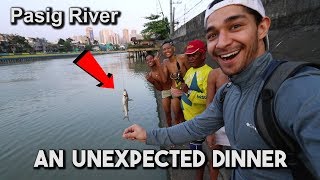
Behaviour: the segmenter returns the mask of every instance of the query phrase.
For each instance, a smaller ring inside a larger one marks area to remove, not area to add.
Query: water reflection
[[[123,119],[121,97],[122,89],[126,88],[132,101],[129,102],[129,112],[130,120],[149,128],[157,127],[159,122],[154,92],[144,77],[147,67],[143,61],[128,61],[126,53],[102,55],[95,57],[104,70],[114,75],[115,89],[104,89],[96,87],[97,81],[72,63],[73,58],[38,61],[27,64],[0,66],[0,161],[3,166],[0,170],[0,179],[105,179],[127,179],[131,178],[148,179],[166,179],[166,170],[160,169],[151,169],[147,170],[140,167],[132,170],[124,169],[75,169],[72,164],[71,154],[73,149],[155,149],[159,148],[145,145],[140,143],[123,140],[121,136],[123,129],[132,123]],[[62,170],[33,169],[34,162],[39,149],[64,149],[66,153],[66,168]]]

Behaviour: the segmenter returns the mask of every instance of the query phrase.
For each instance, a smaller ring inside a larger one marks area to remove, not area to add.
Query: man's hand
[[[185,93],[187,93],[189,89],[187,85],[188,84],[182,83],[181,82],[180,89]]]
[[[124,137],[122,138],[133,140],[137,140],[141,142],[146,142],[147,135],[146,134],[146,130],[138,125],[136,124],[133,125],[125,129],[122,136]]]
[[[211,148],[209,149],[214,149],[215,145],[215,135],[213,134],[209,135],[206,137],[206,141],[207,145]]]
[[[157,53],[154,57],[155,64],[158,66],[161,66],[160,60],[160,56],[158,51]]]

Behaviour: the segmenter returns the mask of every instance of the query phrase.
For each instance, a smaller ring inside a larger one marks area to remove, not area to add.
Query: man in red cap
[[[184,77],[184,83],[181,84],[181,88],[184,93],[181,97],[181,105],[183,112],[184,117],[186,121],[190,120],[201,113],[206,109],[207,95],[208,90],[207,89],[207,85],[208,77],[212,69],[211,67],[205,64],[206,54],[206,46],[204,42],[200,40],[194,40],[189,42],[186,48],[184,53],[187,57],[189,65],[191,66],[186,73]],[[190,142],[190,149],[195,150],[202,150],[202,144],[204,139],[199,140]],[[200,167],[202,168],[196,170],[196,179],[203,179],[203,175],[205,166]]]
[[[206,54],[206,47],[205,43],[200,40],[194,40],[189,42],[185,50],[185,55],[187,56],[188,62],[191,67],[186,73],[184,77],[184,82],[181,86],[181,88],[184,93],[181,98],[182,107],[185,120],[187,121],[193,119],[197,115],[204,111],[206,107],[207,91],[207,82],[208,76],[212,68],[205,64]]]

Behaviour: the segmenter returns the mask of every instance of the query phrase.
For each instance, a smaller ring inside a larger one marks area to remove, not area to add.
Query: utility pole
[[[176,24],[175,19],[175,8],[174,6],[172,12],[173,10],[173,30],[175,25]]]
[[[186,16],[185,18],[186,12],[186,5],[185,3],[184,12],[184,25],[186,22]]]
[[[170,0],[170,36],[174,35],[173,34],[174,28],[173,16],[172,7],[172,0]]]
[[[170,0],[170,36],[172,36],[174,31],[174,24],[175,24],[174,20],[175,22],[174,17],[174,13],[173,15],[174,11],[174,10],[172,6],[174,4],[181,4],[181,1],[177,2],[172,2],[172,0]]]

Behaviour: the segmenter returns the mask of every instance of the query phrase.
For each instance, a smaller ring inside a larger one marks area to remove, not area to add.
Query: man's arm
[[[206,136],[215,132],[219,129],[224,125],[222,114],[222,104],[218,101],[216,99],[219,99],[220,91],[218,91],[217,96],[214,101],[207,108],[204,112],[197,116],[193,119],[168,128],[164,128],[151,130],[147,131],[147,135],[146,142],[147,144],[162,145],[181,144],[206,137]]]
[[[163,84],[167,83],[169,75],[169,71],[167,65],[167,60],[164,60],[161,66],[159,66],[158,71],[159,69],[159,73],[162,83],[165,83]]]
[[[206,102],[207,106],[211,103],[218,89],[224,84],[228,82],[229,82],[228,77],[224,74],[220,68],[215,68],[217,69],[213,69],[209,74],[207,82],[207,100]]]
[[[142,142],[146,142],[147,144],[160,145],[180,144],[192,141],[198,139],[203,138],[210,134],[211,134],[221,128],[224,124],[222,116],[222,104],[218,101],[214,100],[206,110],[201,114],[197,116],[192,120],[184,122],[169,128],[160,128],[152,130],[147,131],[141,127],[137,125],[133,125],[125,129],[123,133],[123,138],[133,140],[137,140]],[[218,90],[217,95],[220,94]],[[214,99],[220,99],[218,97]]]
[[[209,74],[207,82],[207,93],[206,106],[210,106],[208,105],[212,102],[214,97],[216,93],[216,80],[217,74],[215,70],[213,69]]]
[[[283,130],[284,130],[301,146],[303,161],[309,169],[313,170],[317,178],[320,177],[320,123],[320,70],[313,70],[302,72],[287,80],[282,84],[277,93],[275,99],[275,114],[278,121]]]

